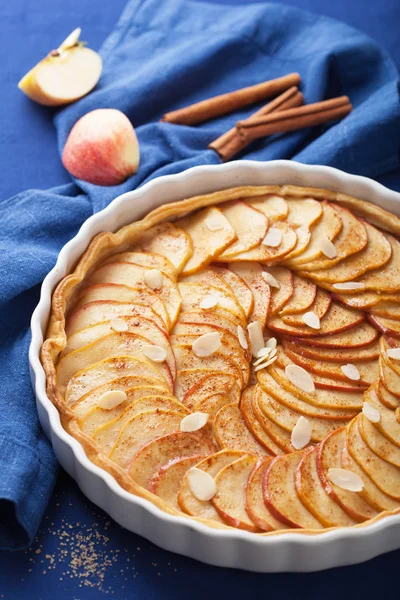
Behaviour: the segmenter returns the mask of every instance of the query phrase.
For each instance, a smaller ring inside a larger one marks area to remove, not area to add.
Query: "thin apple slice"
[[[359,282],[364,284],[366,290],[370,290],[381,293],[395,293],[400,291],[400,245],[397,239],[387,233],[383,233],[385,240],[391,245],[391,256],[389,261],[380,269],[369,272],[360,279]]]
[[[224,522],[214,507],[211,501],[202,501],[197,499],[192,493],[189,486],[187,473],[182,481],[178,495],[178,503],[182,511],[190,515],[204,519],[216,521],[220,523]],[[196,464],[196,468],[200,469],[204,471],[214,478],[224,467],[243,456],[242,452],[231,450],[224,450],[212,455]]]
[[[379,359],[379,376],[382,383],[385,389],[400,402],[399,375],[394,371],[386,357],[382,353]]]
[[[331,204],[340,215],[343,225],[342,230],[334,241],[336,256],[333,258],[328,258],[323,255],[302,266],[309,271],[313,271],[327,269],[333,266],[347,258],[359,252],[365,248],[367,244],[367,235],[365,227],[362,221],[354,215],[346,208],[337,204]]]
[[[239,407],[234,403],[222,407],[215,417],[214,426],[214,431],[218,442],[222,448],[233,449],[261,456],[267,453],[265,449],[255,439],[247,428],[244,421]]]
[[[272,420],[268,418],[260,408],[259,399],[262,392],[260,386],[256,384],[252,398],[252,408],[257,419],[264,430],[275,443],[284,453],[294,452],[294,448],[291,443],[291,433],[282,428]]]
[[[398,484],[400,476],[400,469],[382,459],[371,450],[364,441],[359,431],[358,422],[359,416],[351,422],[347,430],[347,447],[349,452],[359,465],[369,476],[379,489],[396,500],[400,500],[400,489]]]
[[[387,336],[392,336],[398,338],[400,337],[400,321],[377,316],[375,315],[369,314],[367,318],[372,325],[381,332]]]
[[[390,442],[400,447],[400,425],[395,417],[394,410],[389,408],[379,401],[379,398],[375,391],[376,384],[364,393],[364,400],[370,404],[379,411],[380,418],[378,422],[375,424],[377,428]]]
[[[400,304],[398,303],[387,301],[383,301],[373,306],[368,308],[368,312],[377,317],[381,317],[399,321],[400,319]]]
[[[101,266],[112,263],[121,262],[126,262],[134,264],[138,266],[152,269],[156,269],[173,279],[176,279],[177,273],[172,263],[162,255],[148,252],[141,252],[127,251],[112,255],[101,263]]]
[[[263,271],[262,267],[256,263],[239,263],[230,263],[229,268],[243,279],[252,292],[254,301],[253,310],[248,319],[249,322],[253,322],[258,321],[261,325],[262,330],[265,326],[268,318],[270,301],[271,296],[270,287],[263,277],[262,275]]]
[[[318,287],[315,299],[311,306],[307,308],[304,312],[297,314],[285,314],[281,313],[282,321],[288,325],[295,326],[304,326],[305,322],[303,318],[306,312],[310,311],[320,319],[321,321],[328,311],[331,305],[332,300],[329,294]]]
[[[297,241],[296,233],[286,221],[279,221],[270,226],[270,235],[272,230],[278,230],[281,238],[279,245],[275,246],[264,244],[262,240],[260,244],[249,250],[241,252],[233,256],[229,260],[232,262],[258,262],[269,265],[277,264],[283,257],[289,254],[296,245]],[[224,262],[222,257],[216,260]]]
[[[323,486],[318,474],[317,461],[318,448],[312,448],[305,452],[297,468],[295,476],[295,484],[297,493],[304,506],[326,527],[342,526],[351,526],[356,524],[357,522],[349,516],[335,500],[333,496],[328,494]]]
[[[284,263],[293,268],[298,268],[323,256],[321,248],[321,244],[326,239],[333,243],[342,230],[343,225],[341,217],[338,211],[327,201],[323,201],[321,205],[323,212],[321,218],[312,230],[310,241],[305,250],[299,255],[291,259],[287,259]]]
[[[215,479],[217,491],[211,501],[213,505],[225,523],[239,529],[254,532],[258,532],[261,530],[253,523],[246,510],[246,486],[251,473],[258,459],[252,456],[245,456],[224,467],[217,475]]]
[[[318,474],[326,491],[343,509],[351,518],[358,522],[362,522],[376,516],[376,511],[363,497],[360,493],[346,490],[334,484],[329,478],[329,469],[334,468],[343,468],[342,463],[342,453],[346,443],[346,427],[335,431],[329,436],[318,446],[317,461]],[[361,478],[364,483],[364,476]]]
[[[177,370],[177,377],[175,381],[174,392],[175,396],[182,402],[187,392],[198,382],[211,376],[221,375],[221,372],[212,368],[196,368],[182,369]],[[228,375],[227,371],[226,373],[222,373],[222,375]]]
[[[201,303],[203,299],[210,296],[215,297],[218,307],[228,311],[237,318],[240,319],[241,324],[245,324],[246,320],[245,315],[241,307],[237,302],[233,295],[226,293],[223,289],[207,284],[184,283],[180,282],[178,286],[182,299],[181,311],[188,311],[201,308]]]
[[[228,262],[238,254],[250,250],[259,244],[264,238],[267,232],[268,226],[268,218],[262,213],[254,209],[245,203],[240,201],[232,201],[218,205],[223,214],[228,220],[236,233],[237,239],[219,255],[218,259]]]
[[[314,337],[310,338],[293,336],[287,336],[288,339],[294,343],[298,343],[303,346],[307,346],[323,348],[337,349],[346,348],[344,349],[354,348],[358,348],[366,346],[376,341],[379,336],[379,332],[367,322],[361,322],[360,324],[350,329],[337,334],[327,335],[322,335],[319,337]]]
[[[163,465],[174,459],[179,458],[192,457],[198,455],[208,455],[212,449],[197,433],[189,433],[177,431],[152,440],[148,443],[137,452],[133,458],[129,466],[129,473],[136,483],[147,489],[151,479]]]
[[[376,383],[373,389],[375,389],[377,395],[381,403],[388,408],[394,411],[400,407],[400,398],[389,391],[385,388],[385,383],[382,379],[380,371],[380,379]]]
[[[271,288],[271,293],[270,314],[274,315],[280,311],[292,297],[294,292],[294,281],[292,272],[290,270],[283,267],[275,266],[277,267],[269,267],[264,269],[277,280],[279,284],[279,288]]]
[[[251,360],[251,353],[250,344],[247,331],[243,329],[243,333],[247,343],[247,347],[245,350],[240,343],[238,337],[237,326],[235,333],[234,333],[216,325],[212,325],[205,323],[181,323],[179,319],[173,330],[171,338],[190,335],[199,337],[200,336],[209,333],[220,333],[221,341],[225,341],[237,348],[236,352],[240,354],[245,360]],[[223,321],[220,325],[224,325]]]
[[[118,262],[108,264],[96,270],[89,281],[89,285],[107,283],[112,283],[125,285],[129,287],[146,287],[145,277],[148,273],[153,271],[152,269],[126,262]],[[153,290],[164,303],[168,312],[171,324],[174,324],[179,313],[181,305],[181,299],[178,288],[174,280],[167,275],[163,274],[161,288]]]
[[[355,363],[367,361],[378,360],[379,356],[379,341],[377,340],[371,344],[360,348],[351,348],[347,349],[343,348],[334,349],[313,347],[300,346],[292,343],[286,340],[281,341],[286,352],[291,351],[302,355],[302,356],[316,360],[320,360],[343,364],[351,363]]]
[[[85,288],[77,303],[74,307],[75,312],[84,305],[97,301],[113,301],[151,307],[152,311],[161,318],[162,329],[168,331],[170,324],[169,316],[164,303],[160,299],[153,291],[142,288],[131,288],[123,285],[111,284],[99,284]]]
[[[242,371],[230,357],[217,350],[212,356],[198,358],[191,349],[183,347],[175,346],[174,351],[177,368],[178,371],[182,369],[188,370],[197,369],[209,369],[226,374],[236,374],[238,385],[242,388],[244,384],[243,381]],[[190,388],[186,388],[185,392]]]
[[[181,312],[178,319],[179,323],[190,323],[210,325],[229,331],[232,335],[237,335],[237,329],[240,324],[243,328],[243,320],[229,311],[217,305],[211,309],[200,309],[200,308],[182,311]]]
[[[215,394],[222,394],[229,395],[231,402],[239,403],[241,391],[233,374],[214,373],[214,374],[205,376],[197,380],[188,390],[183,398],[183,402],[190,410],[199,403]]]
[[[222,407],[228,404],[232,404],[232,397],[226,394],[216,393],[212,395],[205,398],[196,404],[193,408],[193,412],[200,412],[209,415],[208,422],[212,424],[214,422],[216,415]]]
[[[193,245],[191,237],[182,229],[169,222],[164,222],[154,226],[142,233],[140,239],[134,248],[135,251],[142,251],[159,254],[167,258],[174,267],[177,274],[179,274],[193,253]]]
[[[317,288],[314,284],[302,279],[295,274],[293,279],[294,289],[293,293],[290,299],[280,311],[279,316],[302,313],[311,307],[316,298]]]
[[[161,372],[148,359],[129,356],[120,356],[118,357],[105,359],[78,372],[72,377],[68,384],[65,395],[65,400],[67,404],[72,405],[85,395],[105,384],[112,382],[116,379],[127,377],[135,377],[139,376],[152,379],[156,381],[157,385],[161,386],[168,390],[171,390],[170,385]]]
[[[391,257],[392,251],[390,243],[378,229],[366,222],[364,222],[367,231],[368,241],[367,245],[364,250],[356,254],[345,259],[336,265],[324,270],[308,272],[304,271],[304,276],[308,277],[326,288],[335,290],[334,284],[350,281],[355,281],[361,276],[370,271],[381,268],[388,263]],[[351,296],[354,290],[349,290]]]
[[[284,198],[276,195],[267,195],[251,199],[253,198],[246,198],[246,204],[261,212],[267,216],[270,224],[286,219],[289,210],[286,202]]]
[[[242,414],[243,419],[247,427],[253,436],[267,451],[267,452],[273,456],[279,455],[283,453],[282,449],[278,446],[270,435],[265,431],[253,410],[253,396],[255,385],[246,389],[242,394],[240,405],[240,409]]]
[[[177,510],[181,511],[178,501],[178,495],[183,478],[188,470],[206,457],[202,455],[196,455],[184,458],[175,458],[159,468],[157,472],[152,477],[148,485],[148,489],[159,497],[165,502]]]
[[[288,223],[294,228],[297,236],[297,242],[293,250],[287,255],[287,259],[291,259],[302,254],[310,242],[311,236],[311,231],[322,217],[323,212],[322,203],[311,198],[298,200],[293,198],[287,198],[286,201],[289,209],[289,213],[287,219]]]
[[[193,247],[193,253],[184,266],[181,272],[185,274],[193,273],[208,265],[208,264],[237,238],[235,231],[228,220],[219,209],[212,207],[207,207],[187,217],[178,220],[174,225],[184,230],[188,234],[192,241]]]
[[[109,454],[109,458],[124,469],[128,469],[137,451],[150,442],[156,439],[179,430],[180,423],[182,419],[182,412],[166,411],[158,409],[157,410],[141,412],[137,414],[124,424]],[[108,448],[108,436],[101,437],[101,442]],[[99,432],[95,432],[94,439],[100,443]],[[110,430],[112,439],[115,432]]]
[[[238,302],[241,305],[247,319],[250,316],[253,310],[254,304],[253,294],[251,290],[242,278],[230,269],[213,265],[212,266],[213,271],[219,275],[230,287]]]
[[[400,450],[399,445],[393,444],[386,436],[381,433],[374,423],[373,423],[364,415],[362,415],[359,421],[359,431],[364,441],[374,453],[387,462],[397,467],[400,467]]]
[[[225,294],[231,297],[236,301],[236,297],[231,287],[212,267],[206,268],[189,275],[183,276],[180,277],[180,282],[183,283],[212,286],[214,288],[218,288],[223,290]],[[240,303],[237,301],[238,305]]]
[[[282,529],[286,529],[288,525],[277,520],[268,509],[264,501],[263,492],[263,478],[265,470],[271,461],[271,458],[265,457],[258,460],[248,479],[246,489],[246,511],[253,523],[261,529],[265,531],[274,531]]]
[[[303,456],[303,451],[301,451],[282,456],[279,456],[272,460],[265,470],[263,484],[263,489],[264,497],[267,507],[273,516],[280,521],[286,523],[289,527],[311,529],[321,529],[323,524],[312,515],[300,500],[295,487],[295,478],[296,470]]]

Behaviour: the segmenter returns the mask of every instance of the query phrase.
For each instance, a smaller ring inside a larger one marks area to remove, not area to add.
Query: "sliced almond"
[[[321,327],[320,323],[320,319],[317,314],[312,311],[310,311],[305,313],[302,317],[302,321],[308,326],[313,329],[317,330]]]
[[[279,289],[281,288],[279,281],[270,273],[266,271],[263,271],[262,274],[261,273],[263,279],[272,287]]]
[[[277,357],[278,356],[275,356],[270,358],[265,362],[263,362],[260,364],[255,368],[255,372],[257,372],[269,366],[274,362],[276,361]]]
[[[265,346],[269,348],[274,349],[277,347],[277,339],[274,337],[270,338],[269,338],[266,343]]]
[[[360,380],[360,374],[357,368],[354,364],[345,364],[340,367],[340,368],[343,373],[348,379],[356,381]]]
[[[69,34],[67,38],[62,42],[58,48],[59,51],[66,50],[67,50],[77,45],[81,34],[81,28],[77,28],[70,34]]]
[[[310,421],[304,417],[300,416],[297,422],[292,431],[291,436],[291,443],[296,450],[299,450],[303,448],[308,445],[311,439],[311,435],[312,429]]]
[[[258,353],[258,357],[259,357],[253,364],[253,366],[257,366],[258,365],[264,361],[269,359],[271,357],[270,355],[272,351],[272,349],[268,348],[262,348]]]
[[[396,348],[391,348],[387,349],[386,353],[388,357],[393,359],[396,360],[400,360],[400,347]]]
[[[259,321],[255,321],[251,323],[247,327],[249,335],[251,347],[253,357],[258,357],[258,352],[264,347],[264,343],[263,332]]]
[[[124,332],[128,330],[128,326],[127,322],[123,319],[119,317],[115,317],[110,321],[110,325],[112,329],[118,332]]]
[[[147,286],[152,289],[154,290],[159,289],[161,289],[163,285],[163,276],[161,272],[157,269],[151,269],[149,270],[144,272],[144,280]]]
[[[273,247],[277,247],[281,244],[282,240],[282,232],[281,230],[277,228],[272,227],[270,228],[269,228],[267,233],[265,237],[261,243],[266,246]]]
[[[337,257],[337,250],[334,244],[327,238],[324,238],[320,240],[320,249],[321,251],[327,258],[332,259]]]
[[[196,431],[202,428],[208,422],[209,416],[207,413],[197,412],[193,412],[183,418],[180,424],[180,430],[183,432],[191,432]]]
[[[377,423],[380,421],[381,417],[379,410],[370,403],[368,402],[363,402],[362,412],[365,417],[371,422],[373,423]]]
[[[104,393],[98,398],[97,405],[99,407],[106,410],[111,410],[119,405],[127,399],[127,395],[124,391],[118,390],[111,390]]]
[[[204,221],[207,228],[212,232],[221,230],[225,228],[229,223],[226,217],[221,213],[214,212],[208,216]]]
[[[360,290],[365,289],[365,284],[361,282],[353,282],[349,281],[349,282],[338,283],[334,283],[333,286],[335,289],[343,291],[348,290]]]
[[[345,469],[339,468],[330,468],[328,471],[328,477],[331,482],[335,485],[343,489],[354,492],[359,492],[363,490],[364,486],[362,479],[355,473],[351,471]]]
[[[213,294],[207,294],[200,302],[200,308],[203,309],[209,309],[214,307],[217,306],[219,300],[218,296],[217,296]]]
[[[290,364],[285,367],[285,372],[286,376],[289,380],[294,385],[303,391],[307,393],[315,393],[315,387],[313,379],[309,373],[303,368],[299,366],[294,364]]]
[[[142,351],[145,356],[154,362],[161,363],[165,361],[167,357],[167,353],[166,349],[160,346],[153,345],[149,345],[151,344],[142,346]]]
[[[237,330],[238,338],[240,345],[243,349],[247,349],[248,347],[248,343],[245,334],[244,329],[239,325],[238,324]]]
[[[196,339],[192,346],[192,351],[198,358],[211,356],[220,348],[221,344],[221,340],[219,332],[214,332],[205,334]]]
[[[206,501],[211,500],[217,491],[217,487],[214,479],[209,474],[202,470],[195,467],[193,467],[188,470],[187,475],[187,479],[190,490],[195,498],[201,501]]]

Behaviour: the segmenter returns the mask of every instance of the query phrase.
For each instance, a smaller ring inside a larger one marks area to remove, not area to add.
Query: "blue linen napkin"
[[[179,172],[195,165],[220,163],[220,158],[206,146],[240,119],[251,113],[254,107],[209,122],[197,127],[187,127],[158,122],[165,112],[211,96],[296,71],[302,75],[302,90],[308,103],[343,94],[349,95],[354,105],[352,114],[338,124],[277,136],[257,142],[243,154],[246,158],[260,160],[287,158],[306,163],[331,165],[350,172],[375,177],[399,166],[400,118],[397,71],[390,58],[366,36],[341,23],[281,5],[269,4],[229,7],[183,0],[130,0],[116,28],[102,48],[104,71],[99,85],[88,97],[59,112],[55,120],[61,152],[70,130],[79,117],[96,108],[113,107],[125,112],[136,128],[141,148],[141,163],[138,173],[119,186],[104,188],[79,181],[48,191],[31,190],[0,202],[1,227],[0,240],[0,375],[2,382],[0,407],[0,547],[14,549],[25,547],[31,543],[55,482],[57,467],[50,445],[40,430],[28,370],[29,318],[38,299],[40,283],[55,262],[59,250],[77,231],[82,222],[93,213],[103,208],[117,195],[137,187],[157,176]]]

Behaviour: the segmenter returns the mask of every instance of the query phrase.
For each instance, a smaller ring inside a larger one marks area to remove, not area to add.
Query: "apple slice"
[[[381,403],[388,408],[394,411],[400,406],[400,398],[389,391],[385,388],[385,383],[382,379],[381,372],[380,373],[380,379],[376,383],[373,389],[375,389],[377,395]]]
[[[53,50],[22,78],[18,86],[29,98],[45,106],[57,106],[70,103],[88,94],[96,86],[102,71],[102,61],[99,54],[79,43],[80,28],[78,28],[63,42],[57,50]]]
[[[381,295],[370,291],[357,293],[357,290],[353,290],[352,294],[341,294],[331,288],[331,294],[333,299],[339,301],[347,306],[369,311],[370,307],[377,306],[381,302],[391,301],[392,302],[397,302],[400,298],[393,295],[388,296],[384,294]]]
[[[254,455],[263,456],[268,452],[260,445],[247,428],[244,421],[239,407],[234,403],[222,407],[215,417],[214,426],[214,432],[218,442],[221,447],[244,452],[248,452]]]
[[[379,341],[377,340],[366,346],[358,348],[341,349],[343,348],[334,349],[302,346],[302,347],[283,339],[282,343],[285,351],[288,353],[289,351],[298,353],[305,357],[316,360],[320,360],[343,364],[363,362],[367,361],[378,360],[379,356]]]
[[[210,501],[202,501],[197,499],[191,492],[188,482],[187,473],[182,481],[178,495],[178,503],[182,511],[190,515],[204,519],[216,521],[220,523],[224,522]],[[224,467],[243,456],[243,453],[232,450],[223,450],[210,456],[197,464],[195,467],[204,471],[214,478]]]
[[[197,369],[208,369],[225,374],[235,374],[237,378],[237,382],[241,389],[243,386],[243,377],[241,369],[237,365],[230,357],[220,351],[216,351],[212,356],[198,358],[192,351],[192,350],[186,347],[175,346],[173,349],[175,354],[176,363],[178,372],[182,369],[188,370]],[[186,388],[185,392],[190,388]]]
[[[387,358],[382,353],[379,359],[379,374],[380,380],[387,391],[390,395],[398,399],[398,402],[400,402],[399,376],[393,369]]]
[[[226,394],[215,393],[207,397],[202,400],[192,408],[193,412],[199,412],[204,413],[209,415],[209,419],[208,422],[212,424],[214,422],[216,415],[222,407],[228,404],[232,404],[232,397]]]
[[[184,266],[181,272],[185,274],[193,273],[208,265],[211,261],[233,242],[237,237],[236,232],[228,220],[219,209],[212,207],[208,207],[175,222],[174,225],[182,229],[188,234],[192,241],[193,247],[193,253]]]
[[[212,270],[222,278],[230,287],[238,303],[241,305],[247,319],[250,316],[253,310],[254,304],[253,294],[251,290],[242,278],[230,269],[213,265],[212,266]]]
[[[148,443],[137,452],[132,461],[129,467],[129,473],[136,483],[147,489],[151,479],[163,465],[174,459],[179,458],[192,457],[198,455],[207,455],[211,450],[211,446],[206,444],[202,438],[195,433],[189,433],[177,431],[152,440]]]
[[[292,297],[294,292],[294,280],[292,272],[290,270],[283,267],[269,267],[264,270],[272,275],[279,283],[279,288],[271,288],[271,292],[270,315],[274,315],[280,311]]]
[[[394,293],[400,291],[400,244],[393,236],[387,233],[383,233],[383,235],[391,247],[391,256],[389,261],[381,269],[370,272],[363,276],[359,281],[364,284],[366,290],[371,290],[375,292]]]
[[[231,399],[231,403],[234,402],[239,403],[241,390],[236,381],[234,376],[230,374],[215,373],[212,375],[207,375],[204,377],[197,380],[187,391],[183,399],[183,403],[191,409],[196,405],[216,393],[228,395]]]
[[[197,455],[184,458],[176,458],[171,460],[167,463],[159,468],[149,481],[148,488],[150,491],[158,496],[165,502],[177,510],[181,511],[178,501],[178,495],[183,478],[188,470],[206,457],[202,455]]]
[[[378,331],[367,322],[361,322],[360,324],[350,329],[336,334],[328,335],[322,335],[319,337],[305,338],[307,337],[287,336],[287,337],[291,342],[305,346],[317,347],[322,348],[339,349],[343,348],[347,349],[352,348],[358,348],[366,346],[376,341],[379,336]]]
[[[246,489],[246,511],[252,521],[256,526],[265,531],[274,531],[288,528],[287,524],[283,523],[275,518],[268,509],[264,501],[263,492],[263,478],[265,470],[271,461],[271,458],[267,457],[258,460],[248,479]]]
[[[235,295],[231,287],[212,267],[206,268],[189,275],[179,277],[181,283],[211,286],[215,288],[221,288],[224,292],[224,294],[229,296],[236,300]]]
[[[273,456],[279,455],[283,453],[281,448],[280,448],[263,428],[256,416],[253,409],[253,394],[255,386],[253,386],[246,389],[243,393],[241,398],[240,407],[243,419],[247,427],[253,436],[267,451],[267,452]]]
[[[360,433],[364,441],[372,451],[382,459],[391,464],[397,467],[400,467],[400,450],[399,445],[394,444],[384,435],[378,429],[369,419],[362,415],[358,424]]]
[[[312,448],[305,452],[297,468],[295,476],[295,484],[297,493],[304,506],[326,527],[342,526],[340,527],[355,525],[357,522],[349,516],[335,500],[332,496],[328,494],[322,484],[318,474],[317,463],[317,458],[318,448]]]
[[[211,296],[215,298],[218,306],[226,310],[239,319],[241,324],[245,325],[246,321],[244,313],[241,307],[237,302],[233,295],[226,293],[223,289],[207,284],[200,284],[179,282],[178,287],[182,300],[181,311],[187,311],[201,308],[201,303],[204,298]]]
[[[250,250],[261,243],[267,233],[268,225],[268,218],[262,213],[254,209],[245,203],[240,201],[232,201],[218,205],[223,214],[228,220],[236,233],[237,239],[218,256],[218,260],[222,260],[228,262],[234,257],[242,252]]]
[[[367,317],[369,321],[374,327],[387,336],[392,336],[396,338],[400,338],[400,321],[392,319],[382,317],[378,317],[375,315],[369,314]]]
[[[249,516],[246,510],[246,488],[249,477],[258,459],[252,456],[245,456],[224,467],[217,475],[215,479],[217,491],[211,501],[214,506],[221,517],[227,524],[239,529],[254,532],[260,532],[259,527],[255,525]]]
[[[243,328],[243,320],[229,311],[217,305],[211,309],[200,309],[200,308],[182,311],[181,312],[178,320],[179,324],[188,323],[211,325],[229,331],[232,335],[237,335],[237,328],[240,324]]]
[[[280,311],[279,316],[302,313],[309,309],[316,299],[317,288],[314,284],[302,279],[295,274],[293,278],[294,290],[290,299]]]
[[[196,383],[208,377],[215,376],[221,374],[218,370],[211,368],[202,368],[194,367],[196,368],[182,369],[178,369],[177,373],[177,377],[175,381],[174,394],[182,402],[186,394]],[[224,375],[228,375],[228,373],[221,373]]]
[[[387,318],[393,320],[400,321],[400,304],[398,303],[387,301],[383,301],[371,307],[368,307],[368,312],[376,317],[380,317]]]
[[[352,519],[358,522],[362,522],[376,516],[376,511],[363,497],[360,493],[346,490],[336,485],[330,481],[328,473],[330,468],[343,468],[341,458],[343,449],[346,443],[346,427],[335,431],[329,436],[318,446],[317,461],[318,474],[323,485],[326,491],[342,508]],[[364,477],[361,478],[364,483]]]
[[[266,195],[252,199],[253,198],[246,198],[246,204],[247,204],[267,216],[268,220],[270,224],[278,221],[285,220],[288,214],[289,209],[285,199],[279,196],[273,195]]]
[[[280,449],[285,453],[293,452],[294,448],[291,443],[291,433],[282,428],[264,414],[260,407],[259,400],[261,392],[260,386],[256,385],[252,397],[252,407],[256,417],[263,429]]]
[[[263,241],[252,249],[241,252],[229,258],[230,262],[258,262],[270,265],[276,264],[285,256],[289,254],[296,245],[297,241],[296,233],[286,221],[278,221],[271,226],[269,231],[278,230],[281,238],[279,245],[275,246],[264,244]],[[216,260],[224,262],[223,257],[220,257]]]
[[[252,291],[254,302],[253,310],[248,319],[249,322],[260,322],[262,330],[265,326],[268,318],[270,299],[271,295],[270,291],[270,287],[263,277],[262,275],[263,271],[262,267],[256,263],[239,263],[230,263],[229,268],[243,279],[250,289]]]
[[[158,254],[164,256],[174,267],[176,274],[179,274],[189,259],[193,254],[193,243],[191,238],[187,232],[169,222],[163,222],[152,227],[141,234],[140,239],[134,247],[134,251],[141,251]]]
[[[311,231],[322,217],[323,211],[321,202],[310,198],[301,200],[289,198],[286,201],[289,209],[289,213],[287,219],[288,223],[294,228],[297,236],[297,242],[294,248],[286,258],[291,259],[302,254],[310,242],[311,236]]]
[[[331,305],[332,301],[330,295],[318,287],[315,299],[311,306],[307,308],[304,312],[297,314],[285,314],[281,313],[282,321],[288,325],[295,326],[304,326],[305,323],[303,319],[305,312],[311,311],[314,315],[315,314],[321,321],[327,313]]]
[[[238,339],[237,330],[236,335],[219,326],[200,323],[181,323],[178,321],[174,328],[173,332],[170,338],[171,344],[173,339],[181,340],[181,337],[192,336],[200,337],[201,336],[208,333],[219,333],[222,342],[225,342],[235,348],[235,354],[241,357],[241,360],[249,361],[251,357],[250,343],[248,339],[247,331],[243,330],[248,345],[247,349],[243,349]],[[177,346],[187,342],[178,341]]]
[[[320,529],[323,527],[322,523],[311,514],[300,500],[295,487],[295,476],[296,470],[303,456],[303,451],[301,451],[282,456],[279,456],[272,460],[265,470],[263,482],[263,487],[264,499],[268,509],[275,518],[293,528]]]
[[[400,447],[400,425],[395,418],[394,411],[383,404],[379,400],[379,398],[376,393],[373,393],[375,386],[364,393],[364,400],[376,408],[379,412],[380,416],[380,420],[375,424],[377,429],[392,443]]]
[[[176,271],[172,263],[168,259],[161,255],[153,253],[127,251],[112,255],[102,262],[101,266],[112,263],[121,262],[127,262],[142,267],[159,270],[164,274],[175,280],[177,275]]]
[[[169,316],[164,303],[160,299],[153,291],[142,288],[130,288],[124,285],[110,284],[100,284],[85,288],[77,303],[74,307],[74,313],[84,305],[97,301],[111,301],[151,307],[150,310],[160,317],[161,321],[157,319],[157,323],[163,330],[168,331],[170,326]]]

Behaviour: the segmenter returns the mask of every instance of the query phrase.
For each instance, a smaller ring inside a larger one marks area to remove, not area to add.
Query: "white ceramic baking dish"
[[[40,300],[31,320],[32,339],[29,355],[32,379],[40,421],[53,446],[57,458],[63,467],[77,482],[84,494],[122,526],[150,540],[161,547],[218,566],[232,567],[261,572],[296,571],[313,571],[361,562],[383,553],[400,547],[400,515],[386,517],[374,523],[354,528],[345,528],[314,535],[287,533],[264,537],[240,530],[217,530],[189,519],[167,515],[146,500],[133,496],[120,487],[111,475],[94,465],[86,456],[81,445],[63,429],[57,410],[46,395],[45,374],[38,357],[48,319],[52,292],[59,281],[70,271],[93,237],[102,231],[115,231],[124,225],[141,218],[151,210],[163,204],[204,193],[242,185],[288,184],[326,188],[371,201],[382,207],[400,215],[400,195],[367,178],[350,175],[329,167],[304,165],[289,161],[256,162],[252,161],[237,161],[218,166],[199,166],[179,174],[157,178],[136,191],[129,192],[116,198],[107,208],[88,219],[75,237],[61,251],[55,266],[43,282]]]

